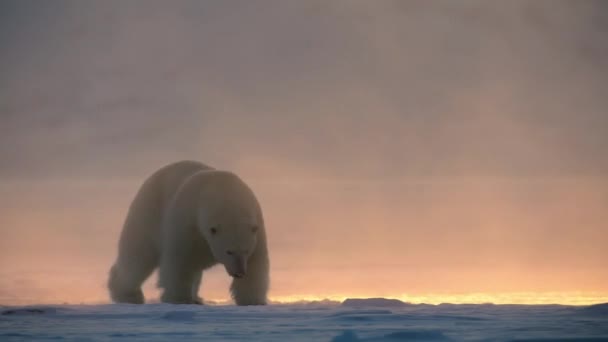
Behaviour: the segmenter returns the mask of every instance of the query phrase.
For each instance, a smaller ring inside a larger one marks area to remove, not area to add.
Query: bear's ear
[[[251,229],[252,233],[256,233],[259,229],[259,227],[257,226],[253,226]]]
[[[211,235],[216,235],[218,231],[219,230],[215,227],[211,227],[210,230]]]

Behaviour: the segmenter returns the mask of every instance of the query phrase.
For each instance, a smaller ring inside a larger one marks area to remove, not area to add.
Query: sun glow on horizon
[[[379,296],[371,294],[339,295],[326,295],[328,296],[305,295],[275,296],[271,298],[271,302],[282,303],[312,302],[319,301],[329,301],[342,302],[349,298],[368,298],[381,297],[391,299],[397,299],[407,303],[416,304],[429,304],[436,305],[444,303],[448,304],[495,304],[499,305],[508,304],[540,305],[547,304],[572,305],[589,305],[608,302],[608,293],[594,292],[511,292],[507,293],[464,293],[442,294],[419,294],[407,295],[407,294],[388,296]]]
[[[340,294],[318,295],[306,294],[292,295],[270,296],[269,304],[274,305],[312,303],[317,302],[338,304],[349,298],[377,298],[396,299],[408,304],[427,304],[431,305],[448,304],[483,304],[506,305],[563,305],[584,306],[603,303],[608,303],[608,293],[600,292],[509,292],[507,293],[443,293],[387,295],[363,294]],[[53,298],[30,300],[13,300],[6,302],[0,302],[0,305],[12,306],[29,305],[55,305],[59,304],[76,305],[97,305],[110,304],[107,298],[92,296],[80,298],[81,300],[59,300]],[[231,301],[225,297],[211,298],[205,298],[205,303],[212,305],[231,305]],[[159,303],[157,296],[149,298],[146,303]]]

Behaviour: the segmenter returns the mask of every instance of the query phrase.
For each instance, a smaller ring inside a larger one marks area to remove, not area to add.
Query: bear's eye
[[[217,228],[213,227],[211,227],[210,230],[211,234],[214,235],[217,233]]]
[[[230,255],[234,255],[234,252],[229,250],[230,251],[226,251],[226,254]]]
[[[252,232],[255,233],[258,231],[259,227],[257,226],[253,226],[251,229]]]

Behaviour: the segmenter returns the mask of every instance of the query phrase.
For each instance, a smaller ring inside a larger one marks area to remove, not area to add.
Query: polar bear
[[[152,175],[144,182],[131,204],[120,236],[117,259],[110,271],[108,285],[112,301],[122,303],[145,303],[141,285],[158,266],[159,270],[159,285],[163,290],[161,301],[169,303],[202,304],[198,292],[203,271],[217,264],[222,264],[233,279],[230,289],[232,297],[237,305],[266,305],[269,282],[269,261],[264,223],[261,208],[252,190],[237,176],[230,172],[217,170],[195,161],[181,161],[163,167]]]

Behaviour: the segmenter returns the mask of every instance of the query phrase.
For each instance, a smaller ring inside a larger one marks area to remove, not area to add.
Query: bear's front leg
[[[234,279],[231,285],[231,293],[236,305],[242,306],[251,305],[267,305],[267,298],[263,283],[267,283],[260,278],[261,277],[249,276],[241,279]]]
[[[193,304],[197,303],[198,298],[194,298],[192,289],[195,276],[195,272],[188,270],[178,263],[171,264],[166,262],[159,270],[159,275],[160,279],[159,284],[163,289],[163,292],[161,296],[161,301],[165,303],[182,304]]]
[[[232,297],[237,305],[267,305],[267,295],[269,284],[269,264],[265,241],[262,241],[258,249],[249,261],[248,266],[248,270],[246,276],[242,278],[234,278],[230,289]]]
[[[164,289],[161,297],[161,301],[166,303],[183,304],[194,304],[199,301],[198,296],[194,298],[193,289],[193,284],[200,282],[200,269],[197,262],[195,239],[187,232],[180,231],[182,227],[176,226],[173,231],[175,234],[169,234],[165,236],[159,269],[159,286]]]

